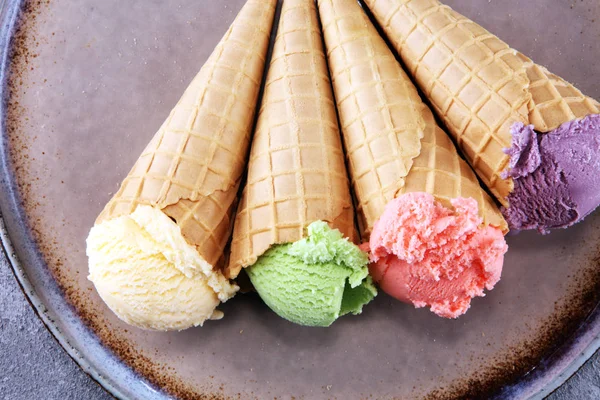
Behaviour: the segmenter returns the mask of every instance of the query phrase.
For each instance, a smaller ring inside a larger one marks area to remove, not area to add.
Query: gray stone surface
[[[62,349],[42,324],[25,298],[3,254],[0,251],[0,400],[30,400],[34,399],[55,400],[79,399],[92,400],[105,400],[113,398],[77,367],[76,363]],[[600,399],[600,352],[596,354],[574,377],[549,397],[550,400],[569,400],[573,399],[584,400]]]
[[[74,399],[98,400],[113,399],[104,390],[82,371],[53,338],[37,316],[25,298],[0,248],[0,400],[60,400]]]
[[[547,398],[549,400],[569,400],[573,399],[592,400],[596,400],[600,399],[600,351],[598,351],[583,367],[560,388]]]

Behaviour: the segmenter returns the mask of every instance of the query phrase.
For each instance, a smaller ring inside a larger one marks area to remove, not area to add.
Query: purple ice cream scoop
[[[514,181],[514,189],[508,197],[509,206],[501,209],[511,229],[516,230],[536,229],[543,233],[548,233],[550,229],[568,227],[582,220],[600,204],[600,115],[591,115],[581,120],[571,121],[548,133],[540,134],[535,132],[532,125],[528,126],[521,123],[515,123],[511,130],[513,140],[512,147],[505,152],[510,156],[510,167],[504,178],[512,177]]]

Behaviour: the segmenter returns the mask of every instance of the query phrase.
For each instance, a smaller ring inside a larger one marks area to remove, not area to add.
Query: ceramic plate
[[[3,217],[2,240],[21,284],[47,326],[81,367],[117,397],[135,399],[196,398],[302,398],[311,399],[500,397],[521,399],[542,397],[566,379],[598,346],[600,314],[596,309],[600,295],[600,212],[573,228],[546,236],[530,233],[511,236],[502,281],[486,297],[475,299],[469,312],[458,320],[444,320],[425,310],[402,304],[381,293],[360,317],[343,318],[327,329],[298,327],[272,314],[255,294],[240,295],[224,305],[225,319],[179,333],[151,333],[132,328],[119,321],[103,304],[86,276],[85,238],[96,217],[243,5],[243,0],[29,0],[3,0],[2,4],[1,75],[3,97],[0,148],[1,172],[0,207]],[[446,2],[594,97],[600,98],[600,51],[596,43],[600,33],[600,3],[590,0],[568,2],[561,0],[450,0]]]

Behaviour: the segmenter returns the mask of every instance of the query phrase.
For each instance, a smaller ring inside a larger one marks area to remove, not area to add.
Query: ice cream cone
[[[247,154],[275,9],[276,0],[249,0],[203,67],[186,90],[180,100],[137,161],[117,192],[97,219],[96,224],[133,213],[138,205],[149,205],[157,208],[176,222],[187,242],[196,248],[204,260],[217,269],[223,266],[223,251],[230,236],[232,215]]]
[[[319,6],[341,125],[349,162],[349,167],[358,203],[358,211],[363,239],[367,240],[375,224],[383,214],[387,204],[395,198],[409,192],[426,192],[447,207],[452,208],[451,200],[462,197],[475,199],[484,224],[497,227],[506,232],[507,226],[496,205],[481,187],[475,175],[464,160],[460,158],[454,145],[447,136],[437,125],[431,112],[422,101],[414,86],[365,14],[353,0],[319,0]]]
[[[512,146],[511,128],[516,121],[526,125],[532,124],[539,132],[547,132],[568,121],[599,113],[598,103],[580,92],[570,84],[537,65],[477,24],[435,0],[364,0],[424,93],[428,97],[436,111],[460,146],[468,160],[479,176],[504,206],[509,206],[508,196],[514,189],[513,179],[503,174],[509,167],[509,156],[503,152]]]
[[[234,228],[228,276],[235,277],[242,267],[253,265],[262,254],[275,244],[296,242],[306,236],[306,227],[314,221],[324,221],[352,240],[355,236],[354,214],[334,103],[315,5],[312,0],[286,0],[283,5],[280,23],[265,87],[265,91],[250,154],[247,183],[240,202]]]

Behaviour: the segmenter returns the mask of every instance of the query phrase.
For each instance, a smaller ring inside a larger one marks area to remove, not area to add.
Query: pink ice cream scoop
[[[411,303],[416,307],[430,307],[431,311],[442,317],[457,318],[468,310],[473,297],[484,296],[484,289],[491,290],[500,279],[504,256],[508,248],[501,230],[492,226],[483,226],[476,200],[469,198],[458,198],[451,201],[454,210],[444,207],[432,195],[421,192],[413,192],[401,196],[388,203],[382,216],[375,224],[369,242],[371,264],[369,268],[373,278],[386,293],[404,302]]]

